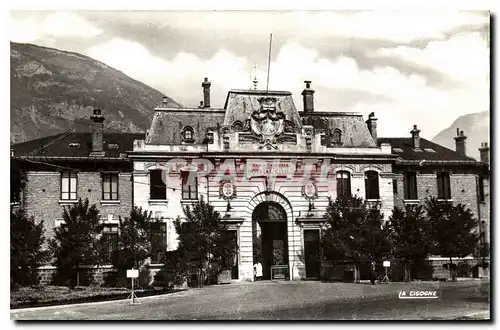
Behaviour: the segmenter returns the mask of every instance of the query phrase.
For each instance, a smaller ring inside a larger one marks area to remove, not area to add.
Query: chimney
[[[204,98],[204,108],[210,108],[210,90],[211,82],[208,81],[208,78],[205,77],[203,82],[202,83]]]
[[[412,136],[413,148],[416,149],[420,149],[420,138],[419,133],[422,131],[417,128],[417,125],[413,125],[413,130],[409,132],[413,135]]]
[[[463,130],[461,132],[458,127],[457,130],[457,135],[458,136],[454,137],[456,146],[456,152],[463,156],[466,156],[466,142],[467,136],[465,136]]]
[[[487,142],[481,142],[481,146],[479,149],[480,154],[480,158],[481,162],[483,162],[489,164],[489,153],[490,149]]]
[[[103,150],[103,122],[105,118],[102,116],[101,109],[94,109],[93,114],[90,118],[92,121],[92,152],[102,152]]]
[[[306,88],[302,91],[303,101],[303,111],[307,113],[312,113],[314,110],[314,96],[315,91],[310,87],[311,81],[307,80],[303,82],[306,84]]]
[[[375,143],[377,146],[377,119],[375,116],[374,112],[373,112],[369,114],[368,119],[366,122],[367,126],[369,131],[372,136]]]
[[[168,99],[167,96],[163,96],[162,102],[162,106],[165,107],[167,107],[168,103]]]

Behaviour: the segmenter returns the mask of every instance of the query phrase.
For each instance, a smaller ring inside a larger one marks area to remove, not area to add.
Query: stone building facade
[[[238,248],[238,253],[233,262],[232,277],[236,280],[253,280],[253,265],[257,260],[263,264],[264,278],[319,279],[322,269],[320,241],[328,198],[334,199],[340,194],[353,194],[380,206],[385,218],[389,217],[394,206],[401,207],[409,203],[422,203],[427,196],[437,196],[452,202],[466,204],[483,223],[485,239],[489,238],[489,173],[487,155],[489,149],[485,146],[481,163],[466,156],[465,134],[458,132],[456,150],[451,150],[421,138],[417,126],[405,138],[384,138],[377,135],[377,119],[373,113],[365,120],[361,114],[314,110],[314,92],[308,80],[302,94],[302,111],[298,110],[289,91],[230,90],[223,108],[212,108],[210,100],[210,83],[206,77],[202,84],[204,99],[198,108],[173,108],[165,101],[154,110],[150,128],[146,134],[119,134],[102,132],[103,116],[98,108],[92,114],[92,133],[68,133],[27,142],[12,146],[12,158],[21,165],[26,178],[21,201],[30,216],[45,220],[47,236],[51,237],[54,227],[60,224],[62,207],[73,203],[76,197],[88,198],[99,207],[101,215],[109,225],[115,225],[119,216],[127,216],[133,205],[152,211],[154,216],[163,218],[166,250],[176,250],[178,242],[173,223],[177,217],[184,217],[183,207],[204,198],[221,214]],[[160,267],[159,258],[153,256],[152,263],[156,268]],[[112,187],[110,176],[116,179],[117,185]],[[75,176],[65,177],[68,168]]]

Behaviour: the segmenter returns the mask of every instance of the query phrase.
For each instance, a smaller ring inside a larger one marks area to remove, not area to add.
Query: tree
[[[38,283],[38,268],[48,262],[50,257],[49,251],[43,248],[45,240],[44,233],[44,221],[36,223],[33,217],[28,218],[24,210],[21,209],[16,212],[11,212],[10,219],[10,231],[11,235],[10,244],[10,262],[11,284],[25,286],[30,285],[34,285]]]
[[[449,270],[450,268],[450,280],[454,281],[452,257],[465,257],[474,253],[477,248],[477,244],[479,240],[479,235],[476,230],[477,226],[477,222],[470,209],[463,204],[454,205],[450,203],[442,202],[433,197],[426,200],[425,207],[431,226],[431,233],[433,240],[432,252],[450,259]]]
[[[187,260],[185,258],[184,251],[180,249],[175,250],[166,252],[162,260],[163,265],[161,269],[156,273],[154,279],[156,285],[170,289],[171,289],[176,285],[182,285],[184,282],[188,274],[187,264]]]
[[[116,277],[116,281],[123,286],[127,285],[126,270],[134,268],[147,270],[144,264],[145,260],[150,256],[152,248],[152,232],[155,226],[161,224],[160,219],[152,217],[152,211],[149,212],[139,207],[133,207],[129,217],[123,218],[119,217],[119,228],[117,235],[113,235],[115,240],[114,244],[117,248],[111,253],[111,258],[114,268],[118,273]],[[105,247],[104,236],[101,242],[101,247]],[[101,256],[106,252],[102,250]],[[143,285],[147,285],[145,282]]]
[[[70,286],[79,286],[81,282],[81,266],[95,266],[99,264],[99,242],[102,226],[98,210],[95,204],[90,206],[87,198],[83,202],[81,198],[76,203],[70,207],[64,207],[63,214],[64,223],[59,227],[54,230],[54,238],[49,241],[50,248],[55,258],[53,265],[57,267],[54,282],[60,284],[67,284],[69,279]],[[89,276],[85,272],[84,275]]]
[[[355,280],[359,280],[359,265],[370,260],[380,260],[389,256],[391,252],[390,242],[388,238],[388,229],[384,224],[383,215],[380,211],[379,204],[369,205],[365,204],[362,198],[355,196],[344,197],[340,196],[335,201],[330,200],[325,214],[326,222],[326,229],[322,237],[322,244],[324,256],[333,262],[349,262],[355,264]]]
[[[211,205],[207,203],[202,198],[191,207],[187,206],[184,208],[185,220],[177,218],[174,223],[179,240],[179,246],[180,252],[186,265],[185,269],[196,269],[198,274],[198,285],[204,285],[205,277],[208,268],[211,267],[215,273],[225,266],[227,260],[234,252],[234,246],[232,241],[228,235],[224,235],[228,228],[226,224],[221,221],[220,215]]]
[[[399,259],[404,266],[404,281],[411,281],[411,274],[410,270],[412,264],[420,265],[429,254],[430,246],[430,227],[422,205],[406,205],[405,209],[395,207],[389,219],[388,225],[390,232],[390,239],[392,243],[394,256]]]

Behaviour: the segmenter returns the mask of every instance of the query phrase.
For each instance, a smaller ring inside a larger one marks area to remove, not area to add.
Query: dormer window
[[[188,143],[193,143],[194,141],[194,131],[192,127],[188,126],[187,126],[183,129],[182,134],[183,142]]]
[[[342,131],[339,129],[337,128],[333,130],[332,135],[332,144],[335,145],[341,145],[342,143]]]
[[[240,121],[235,121],[232,125],[232,130],[238,132],[243,131],[243,123]]]

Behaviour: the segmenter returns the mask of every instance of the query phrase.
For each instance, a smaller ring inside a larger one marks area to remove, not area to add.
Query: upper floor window
[[[163,255],[166,250],[167,238],[166,228],[166,224],[158,222],[153,224],[151,230],[151,263],[162,263],[162,259]]]
[[[439,172],[441,173],[437,173],[437,181],[438,195],[438,199],[443,199],[447,200],[451,199],[450,174],[446,172]]]
[[[102,199],[105,200],[118,200],[118,173],[103,173],[102,176],[102,188],[103,194]]]
[[[346,171],[340,171],[336,173],[337,187],[337,197],[343,196],[344,197],[350,197],[351,195],[350,173]]]
[[[192,127],[188,126],[187,126],[183,129],[182,134],[183,143],[184,142],[190,143],[194,142],[194,131]]]
[[[62,173],[61,174],[61,200],[76,200],[77,198],[77,173],[75,172],[64,172]]]
[[[184,171],[186,172],[181,172],[182,174],[182,199],[184,199],[193,200],[198,199],[198,185],[196,173],[192,172]]]
[[[417,188],[417,177],[415,172],[408,172],[404,174],[404,199],[409,200],[416,200],[418,199]]]
[[[478,184],[479,196],[480,202],[484,202],[485,200],[485,193],[484,182],[484,178],[481,176],[479,176],[478,180]]]
[[[374,171],[369,171],[365,172],[365,193],[366,199],[378,199],[380,198],[379,189],[379,177],[378,172]]]
[[[163,170],[161,169],[153,169],[155,170],[150,170],[150,199],[155,200],[166,200],[166,178],[164,181],[163,176]]]
[[[332,137],[332,143],[336,145],[340,145],[342,142],[342,133],[340,129],[337,128],[333,130]]]

